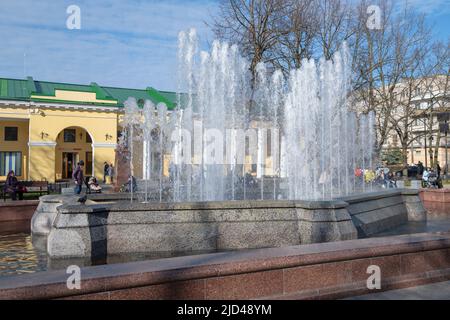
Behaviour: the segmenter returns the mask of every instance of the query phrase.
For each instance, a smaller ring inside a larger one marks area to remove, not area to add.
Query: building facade
[[[449,129],[450,117],[450,84],[448,75],[435,76],[435,77],[415,79],[397,84],[395,89],[396,95],[395,103],[396,107],[392,113],[392,127],[390,127],[389,134],[383,147],[386,150],[400,150],[406,147],[406,160],[408,164],[416,164],[420,161],[427,167],[437,162],[444,169],[450,167],[450,133]],[[404,137],[403,144],[400,137]]]
[[[0,78],[0,181],[5,179],[10,170],[14,170],[20,180],[47,181],[52,182],[71,179],[74,166],[81,160],[85,161],[85,173],[103,179],[103,163],[115,163],[115,151],[120,130],[120,119],[123,113],[123,104],[130,97],[134,97],[141,104],[147,99],[156,104],[162,102],[172,109],[176,100],[176,94],[171,92],[162,92],[149,87],[145,89],[132,89],[104,87],[94,83],[83,85],[37,81],[30,77],[22,80]]]

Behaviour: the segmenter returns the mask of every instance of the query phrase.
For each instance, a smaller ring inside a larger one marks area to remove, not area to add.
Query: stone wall
[[[108,300],[131,299],[306,299],[332,299],[413,286],[450,279],[450,232],[439,234],[421,234],[379,238],[364,239],[290,247],[239,251],[110,265],[106,265],[82,268],[81,290],[69,290],[66,283],[68,276],[64,270],[0,278],[0,299],[99,299]],[[371,290],[367,289],[367,268],[372,265],[380,266],[381,273],[381,290]]]
[[[347,209],[350,214],[358,233],[358,237],[368,237],[386,230],[397,227],[410,221],[426,221],[426,212],[420,200],[418,191],[405,189],[400,191],[396,190],[375,192],[361,196],[359,195],[342,198],[342,200],[349,204]]]
[[[368,236],[395,227],[417,216],[421,205],[417,191],[386,191],[356,196],[334,201],[239,201],[188,203],[151,203],[147,204],[124,202],[113,204],[76,205],[66,204],[59,206],[48,236],[48,254],[54,258],[63,258],[102,257],[108,255],[126,253],[137,253],[217,251],[285,246],[356,239],[359,231],[360,237]]]
[[[421,189],[420,194],[421,199],[425,202],[430,202],[449,203],[450,205],[450,189],[446,188],[447,189]]]
[[[25,221],[30,221],[40,201],[31,200],[19,201],[12,201],[4,202],[0,199],[0,222]]]
[[[46,236],[49,234],[58,213],[57,209],[63,205],[74,205],[79,203],[77,201],[80,196],[73,195],[72,192],[68,194],[58,195],[48,195],[40,197],[40,200],[35,202],[35,205],[33,209],[34,215],[32,212],[30,216],[31,222],[31,231],[33,235],[42,236]],[[90,194],[86,203],[87,205],[91,204],[114,201],[125,201],[130,199],[129,195],[125,194]],[[72,190],[74,189],[70,188],[68,189]]]
[[[112,205],[102,205],[80,206],[66,205],[60,206],[48,239],[48,252],[51,257],[81,257],[136,252],[185,252],[227,250],[289,246],[307,243],[355,239],[357,235],[350,218],[345,208],[346,204],[336,201],[322,202],[260,201],[237,201],[233,202],[215,202],[164,204],[119,203]],[[319,236],[318,230],[328,229]]]
[[[420,197],[422,200],[425,207],[429,213],[439,215],[446,214],[450,214],[450,189],[420,189]]]

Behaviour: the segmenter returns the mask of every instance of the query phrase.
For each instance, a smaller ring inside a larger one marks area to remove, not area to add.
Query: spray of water
[[[210,52],[198,52],[198,40],[195,30],[180,33],[178,55],[179,91],[176,109],[169,112],[166,106],[161,104],[156,107],[147,101],[141,113],[132,99],[125,104],[124,128],[129,136],[136,135],[135,128],[138,122],[142,132],[144,148],[144,168],[143,172],[145,201],[151,198],[158,201],[204,201],[254,199],[327,199],[373,189],[360,175],[354,174],[362,169],[374,169],[374,114],[358,115],[351,111],[348,98],[350,87],[349,55],[346,46],[334,55],[333,60],[303,60],[301,68],[292,70],[286,79],[280,70],[271,70],[263,63],[257,64],[255,78],[249,70],[249,62],[240,54],[237,46],[214,41]],[[169,179],[164,176],[163,167],[169,164]],[[147,196],[156,192],[160,194],[158,198]],[[133,150],[133,138],[129,138],[130,146]]]

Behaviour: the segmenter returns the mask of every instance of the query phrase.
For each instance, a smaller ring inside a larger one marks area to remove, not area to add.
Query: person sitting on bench
[[[19,200],[23,200],[23,197],[24,189],[19,183],[17,179],[13,170],[12,170],[8,173],[5,185],[5,192],[10,194],[12,200],[15,201],[17,200],[17,194],[19,198]]]

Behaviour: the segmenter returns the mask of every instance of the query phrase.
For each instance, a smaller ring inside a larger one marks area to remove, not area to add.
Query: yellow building
[[[119,118],[123,112],[123,102],[133,96],[140,104],[148,99],[155,103],[164,102],[170,109],[174,108],[176,97],[175,93],[158,91],[150,87],[142,90],[107,87],[102,87],[95,83],[84,85],[35,81],[32,77],[22,80],[0,78],[0,181],[5,180],[7,173],[13,169],[20,180],[46,180],[50,182],[71,179],[74,165],[82,159],[85,163],[85,171],[87,175],[93,175],[102,180],[104,162],[115,163],[115,150],[119,132]]]

